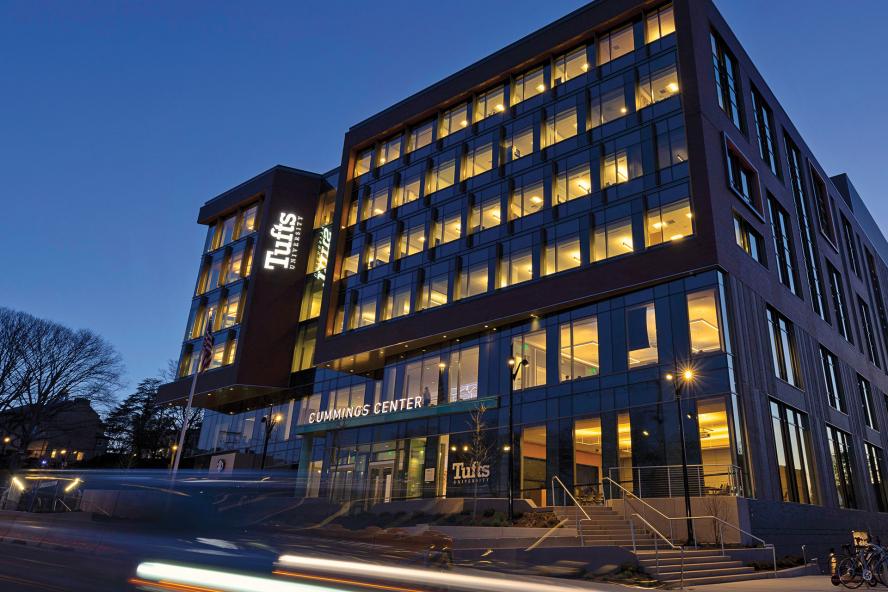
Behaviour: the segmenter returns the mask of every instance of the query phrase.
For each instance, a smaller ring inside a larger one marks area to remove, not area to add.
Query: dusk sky
[[[126,365],[129,387],[178,356],[205,233],[194,221],[200,204],[277,163],[323,173],[338,165],[346,128],[586,3],[578,0],[485,2],[459,0],[443,3],[399,0],[394,2],[46,2],[0,0],[0,187],[3,209],[0,215],[0,304],[102,334],[119,349]],[[845,3],[795,0],[716,0],[719,7],[825,169],[832,174],[847,171],[879,223],[886,227],[888,170],[884,25],[888,18],[888,3],[875,0]]]

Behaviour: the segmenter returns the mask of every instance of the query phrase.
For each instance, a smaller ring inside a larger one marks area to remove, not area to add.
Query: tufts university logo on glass
[[[301,237],[303,222],[303,217],[293,213],[282,212],[279,216],[279,222],[272,227],[269,233],[274,240],[273,248],[266,250],[263,267],[270,270],[278,268],[287,269],[295,269],[297,255]]]

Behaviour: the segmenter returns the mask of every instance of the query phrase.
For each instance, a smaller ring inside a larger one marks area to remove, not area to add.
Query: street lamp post
[[[176,456],[176,452],[178,448],[177,444],[173,443],[170,448],[171,448],[170,463],[170,470],[172,470],[174,461]]]
[[[265,431],[263,451],[260,465],[260,469],[264,469],[266,461],[268,444],[272,432],[277,424],[282,420],[282,416],[279,414],[271,415],[271,406],[269,406],[269,414],[263,417],[261,420],[265,427]]]
[[[509,372],[510,372],[508,410],[508,442],[505,448],[508,453],[508,518],[511,523],[514,517],[514,433],[513,408],[514,382],[523,367],[528,364],[527,360],[522,358],[520,361],[517,361],[512,351],[508,360]]]
[[[682,412],[681,396],[685,385],[694,379],[695,375],[692,369],[686,369],[681,374],[681,381],[671,373],[666,375],[666,379],[670,381],[673,385],[674,395],[679,426],[682,464],[682,473],[686,516],[687,532],[687,543],[696,546],[696,541],[694,533],[689,485],[689,478],[684,424]]]

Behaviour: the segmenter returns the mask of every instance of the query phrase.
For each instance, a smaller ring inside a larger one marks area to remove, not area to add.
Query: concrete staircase
[[[571,519],[567,526],[575,526],[579,515],[578,528],[585,546],[617,546],[633,551],[633,529],[628,520],[608,506],[583,506],[588,518],[575,506],[555,506],[550,509],[561,519]],[[736,581],[768,577],[771,572],[758,572],[718,550],[684,550],[684,585],[696,585]],[[680,551],[674,551],[661,539],[655,540],[655,535],[646,529],[636,527],[634,533],[635,554],[641,567],[653,577],[667,585],[679,585],[682,579],[682,555]]]

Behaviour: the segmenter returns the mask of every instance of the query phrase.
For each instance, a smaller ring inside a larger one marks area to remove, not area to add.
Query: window
[[[591,171],[587,161],[567,169],[562,162],[559,165],[555,180],[553,192],[553,200],[557,205],[590,194],[592,190],[591,179]]]
[[[361,289],[353,310],[351,323],[349,328],[354,329],[371,325],[376,322],[376,315],[378,286],[369,286]]]
[[[374,186],[371,192],[365,197],[361,220],[366,220],[374,216],[380,215],[386,212],[388,208],[389,197],[390,193],[390,188],[387,184],[383,185]]]
[[[626,217],[603,224],[595,227],[592,246],[593,256],[593,261],[600,261],[609,258],[633,252],[632,226],[631,218]]]
[[[778,469],[783,501],[810,504],[817,504],[810,435],[808,425],[808,416],[779,402],[771,400],[770,406],[777,458]]]
[[[870,382],[858,373],[857,378],[858,389],[861,399],[861,404],[863,412],[865,424],[869,427],[875,430],[879,430],[878,423],[877,412],[875,406],[875,401],[873,395],[873,390]]]
[[[435,120],[430,120],[411,129],[408,142],[407,152],[411,152],[429,145],[432,141],[435,124]]]
[[[858,277],[862,277],[860,258],[856,246],[855,235],[850,223],[844,215],[841,215],[841,219],[846,251],[850,266]]]
[[[209,252],[217,248],[218,248],[219,239],[220,239],[219,227],[218,223],[214,223],[208,227],[207,235],[205,241],[204,252]]]
[[[734,217],[735,238],[737,243],[748,255],[761,264],[765,265],[765,252],[763,246],[763,238],[752,226],[752,225],[741,216],[735,212]]]
[[[839,333],[848,341],[853,343],[853,340],[850,323],[850,319],[845,298],[841,275],[831,264],[827,263],[827,273],[836,316],[836,327]]]
[[[478,253],[469,256],[460,270],[458,283],[456,291],[455,299],[462,299],[486,293],[488,289],[488,264],[487,260],[477,260],[482,253]]]
[[[378,167],[396,160],[400,157],[401,153],[402,135],[399,135],[390,139],[380,145],[380,152],[377,165]]]
[[[424,407],[438,404],[439,388],[443,382],[443,369],[440,365],[441,359],[438,354],[408,363],[404,368],[402,392],[401,396],[405,398],[411,398],[422,397]]]
[[[542,209],[544,202],[544,189],[542,180],[536,178],[540,175],[526,175],[516,181],[516,185],[512,193],[509,208],[509,219],[512,220],[534,213]]]
[[[474,119],[476,122],[501,112],[505,111],[505,87],[501,85],[477,97],[475,102]]]
[[[411,289],[412,275],[408,274],[396,277],[391,283],[391,286],[388,292],[383,316],[383,320],[387,320],[407,315],[411,313]]]
[[[228,291],[223,303],[220,307],[220,318],[216,324],[219,329],[227,329],[239,323],[240,315],[242,290],[240,286]]]
[[[492,169],[493,161],[493,146],[491,142],[487,142],[478,146],[475,146],[468,151],[465,158],[465,178],[470,178]]]
[[[832,463],[833,473],[837,494],[839,507],[852,509],[857,507],[856,499],[853,482],[852,461],[852,448],[850,434],[828,425],[827,430],[828,446]]]
[[[673,6],[669,4],[648,14],[646,18],[645,35],[645,42],[650,43],[674,32],[675,28],[673,10]]]
[[[687,305],[690,339],[690,345],[692,353],[701,353],[715,351],[719,351],[723,349],[721,338],[718,298],[716,289],[713,288],[688,294],[687,299]]]
[[[445,267],[443,272],[431,273],[424,279],[420,289],[417,305],[417,310],[423,310],[447,304],[448,300],[448,288],[449,274]]]
[[[888,345],[888,313],[886,313],[885,302],[873,254],[868,249],[864,248],[865,259],[874,301],[877,311],[883,337],[883,343]]]
[[[777,270],[779,279],[791,292],[796,293],[796,279],[794,267],[794,251],[791,236],[791,223],[788,212],[777,203],[773,196],[769,196],[768,204],[777,262]]]
[[[243,214],[243,218],[240,235],[241,237],[256,231],[258,212],[258,204],[253,204],[246,209]]]
[[[816,171],[811,167],[811,174],[814,198],[819,225],[821,230],[824,234],[834,245],[838,245],[832,214],[830,200],[825,183]]]
[[[460,238],[462,229],[461,220],[461,211],[458,209],[448,214],[442,214],[440,219],[434,223],[434,229],[432,237],[432,246],[443,244]]]
[[[522,247],[516,245],[521,241],[512,241],[512,247],[509,252],[504,254],[500,264],[500,287],[506,287],[531,280],[533,277],[533,261],[532,250],[530,246]]]
[[[627,332],[628,365],[630,369],[658,363],[658,354],[655,304],[653,302],[628,308],[626,312]]]
[[[795,342],[792,323],[773,308],[767,307],[767,318],[769,326],[769,335],[775,374],[779,378],[797,387],[801,387],[801,382],[797,367],[797,359],[795,351]]]
[[[464,103],[448,110],[443,113],[440,124],[438,138],[441,139],[455,132],[466,128],[469,124],[469,103]]]
[[[306,277],[305,286],[301,302],[299,320],[301,322],[316,318],[320,315],[323,293],[324,279],[312,275]]]
[[[549,275],[578,267],[581,265],[580,243],[577,231],[572,231],[568,235],[553,238],[552,242],[546,245],[545,250],[545,263],[543,275]]]
[[[223,265],[225,257],[224,251],[219,251],[213,255],[205,265],[204,271],[201,275],[198,287],[198,295],[212,290],[219,286],[223,271]]]
[[[533,120],[530,118],[526,118],[521,121],[510,124],[505,146],[506,160],[513,161],[528,155],[532,154],[535,149],[534,141]]]
[[[802,179],[802,159],[801,154],[788,136],[784,135],[787,153],[787,162],[790,175],[790,182],[795,200],[800,232],[802,240],[811,297],[811,303],[814,310],[823,320],[828,320],[826,309],[826,301],[824,292],[821,286],[821,277],[819,269],[819,257],[817,247],[812,233],[810,219],[808,213],[807,200]]]
[[[370,170],[373,156],[373,152],[372,147],[359,152],[356,158],[354,177],[361,176]]]
[[[485,198],[473,204],[470,215],[470,227],[472,234],[499,225],[501,221],[501,205],[499,195],[489,197]]]
[[[433,165],[428,174],[426,186],[426,195],[446,188],[452,186],[455,182],[456,160],[452,152],[448,154],[440,155],[435,157]]]
[[[675,202],[659,206],[649,207],[646,216],[646,247],[677,240],[693,234],[693,225],[692,221],[693,215],[691,211],[689,198],[685,198]]]
[[[545,91],[546,87],[543,67],[539,67],[514,79],[511,105],[515,105],[525,100],[533,97]]]
[[[829,405],[834,408],[843,413],[847,413],[845,398],[842,385],[840,368],[838,358],[831,352],[822,346],[819,349],[822,371]]]
[[[565,83],[569,80],[586,73],[589,67],[586,56],[586,47],[582,46],[570,52],[557,57],[554,61],[554,84],[556,85]]]
[[[733,189],[735,193],[756,210],[760,209],[758,205],[757,180],[754,170],[739,154],[729,147],[727,153],[727,169],[729,186]]]
[[[598,65],[602,65],[629,53],[634,50],[634,37],[632,24],[620,28],[600,37],[598,48]]]
[[[226,284],[237,281],[242,277],[243,271],[244,256],[246,249],[246,244],[241,242],[233,248],[226,267],[225,276],[223,283]]]
[[[883,512],[888,511],[888,498],[883,480],[883,473],[884,461],[882,449],[866,442],[865,446],[867,473],[869,479],[870,485],[874,491],[877,504],[878,511]]]
[[[367,268],[370,269],[389,263],[391,260],[391,233],[388,229],[375,237],[369,248],[367,258]]]
[[[671,97],[679,92],[679,87],[676,67],[674,63],[655,70],[645,66],[640,68],[639,79],[636,95],[636,111]]]
[[[592,316],[560,324],[559,333],[559,367],[560,381],[565,381],[596,376],[600,373],[599,358],[599,342],[597,316]]]
[[[399,258],[419,253],[423,250],[425,242],[425,221],[423,216],[415,216],[405,222],[399,243]]]
[[[237,223],[237,214],[226,217],[222,223],[220,238],[219,242],[217,246],[220,247],[228,244],[234,239]]]
[[[547,114],[544,122],[543,147],[547,147],[566,139],[575,136],[578,132],[577,106],[563,101],[560,105],[556,105],[554,112]]]
[[[735,58],[727,49],[724,43],[715,33],[711,33],[710,38],[717,95],[720,108],[726,113],[738,129],[743,130],[741,107],[738,99],[737,86],[737,63]]]
[[[642,175],[641,149],[640,144],[608,151],[603,158],[601,171],[602,187],[605,188],[634,179]]]
[[[360,257],[360,253],[352,249],[347,248],[346,251],[348,255],[344,257],[341,272],[341,278],[345,278],[349,276],[357,273]]]
[[[627,114],[628,110],[626,104],[624,90],[621,83],[619,86],[608,90],[602,89],[599,94],[593,91],[590,107],[590,129],[617,119]]]
[[[514,382],[514,389],[517,390],[546,385],[546,330],[540,330],[519,335],[512,337],[512,355],[519,370]],[[519,364],[523,360],[527,361],[524,365]]]
[[[349,204],[349,209],[347,221],[347,225],[351,226],[357,223],[358,207],[358,195],[355,191],[354,195]]]
[[[448,369],[448,388],[449,392],[448,399],[451,402],[476,399],[478,395],[479,351],[479,346],[454,351],[450,355]]]
[[[870,361],[878,367],[880,367],[880,363],[876,341],[869,309],[866,303],[859,296],[857,297],[860,316],[860,321],[862,330],[863,340],[866,347],[866,352]]]
[[[657,168],[660,170],[686,162],[688,158],[687,145],[684,126],[679,118],[671,118],[668,122],[662,121],[656,123]]]
[[[411,202],[419,198],[421,190],[423,169],[421,164],[408,168],[401,176],[401,182],[393,200],[392,207],[397,207]]]
[[[773,113],[769,107],[764,101],[758,91],[753,88],[751,93],[756,132],[761,157],[773,174],[778,176],[780,175],[778,162],[774,147],[776,143],[775,136],[775,126],[773,118]]]

